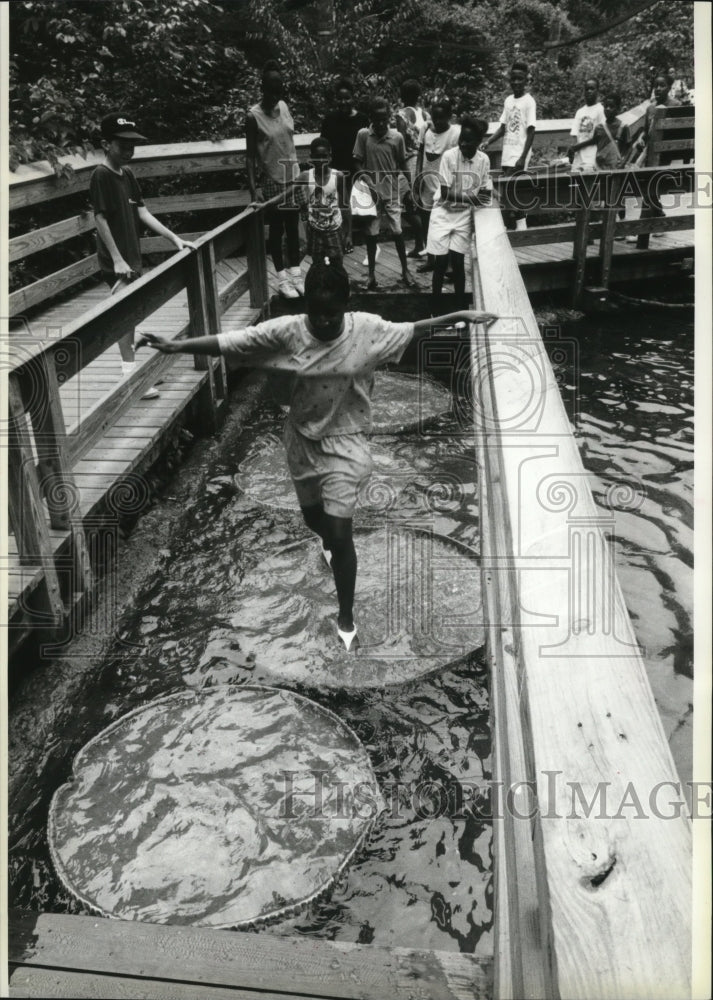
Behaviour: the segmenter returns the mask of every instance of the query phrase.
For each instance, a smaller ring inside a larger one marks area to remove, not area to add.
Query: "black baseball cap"
[[[120,112],[107,115],[102,119],[101,126],[101,130],[102,138],[109,140],[116,138],[121,138],[148,141],[146,137],[136,131],[136,122],[124,113]]]

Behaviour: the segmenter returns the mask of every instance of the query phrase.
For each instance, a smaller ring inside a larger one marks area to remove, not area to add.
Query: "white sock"
[[[126,377],[132,374],[136,369],[136,361],[122,361],[122,377]]]
[[[527,223],[525,218],[521,219],[517,219],[515,222],[516,230],[523,230],[527,229]]]

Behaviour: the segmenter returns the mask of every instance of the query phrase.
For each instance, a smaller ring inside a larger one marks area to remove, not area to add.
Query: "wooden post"
[[[624,185],[624,176],[615,176],[609,190],[607,192],[607,201],[615,207],[604,207],[599,251],[600,261],[600,284],[602,289],[607,290],[610,278],[614,238],[618,212],[618,201]]]
[[[221,315],[220,302],[217,285],[215,249],[212,240],[200,249],[200,264],[203,272],[204,284],[206,290],[207,324],[206,333],[217,336],[221,331]],[[216,359],[207,357],[208,367],[212,369],[215,385],[215,394],[218,407],[222,407],[227,395],[227,376],[224,358],[220,357]],[[197,363],[200,356],[196,356]],[[201,367],[196,363],[197,368]]]
[[[74,574],[71,591],[82,592],[91,587],[92,575],[90,561],[87,551],[80,508],[80,494],[76,485],[66,447],[66,430],[55,369],[47,354],[43,352],[33,359],[19,383],[24,408],[29,414],[34,434],[40,490],[45,499],[52,528],[71,530],[71,549],[74,566]]]
[[[575,262],[575,272],[573,285],[572,306],[577,307],[581,301],[584,289],[586,269],[586,262],[590,215],[591,211],[589,207],[583,206],[578,211],[573,248],[573,255]]]
[[[53,552],[40,491],[31,440],[20,390],[15,376],[10,372],[8,383],[8,492],[10,522],[15,539],[21,565],[36,566],[43,571],[48,611],[55,625],[61,624],[65,613]]]
[[[264,210],[254,210],[252,214],[247,221],[247,256],[250,298],[250,305],[255,308],[264,309],[269,299],[265,242]]]
[[[186,282],[190,327],[198,335],[213,335],[216,331],[216,319],[219,314],[219,308],[214,280],[209,279],[211,258],[206,256],[207,246],[203,246],[186,258],[187,275]],[[212,361],[211,357],[196,355],[195,360],[195,369],[207,371],[206,385],[199,396],[201,427],[213,433],[218,427],[217,412],[218,403]]]

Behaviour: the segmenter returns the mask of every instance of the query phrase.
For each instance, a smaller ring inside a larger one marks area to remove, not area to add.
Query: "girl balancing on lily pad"
[[[281,316],[241,329],[229,330],[218,335],[171,340],[156,334],[145,334],[142,342],[164,353],[224,355],[248,366],[290,372],[294,376],[290,404],[283,437],[288,465],[305,523],[321,540],[323,556],[333,572],[338,600],[337,637],[348,653],[359,646],[353,608],[358,559],[352,538],[352,520],[359,491],[370,475],[373,464],[366,435],[371,431],[371,398],[375,368],[390,362],[398,363],[411,339],[428,334],[435,327],[493,322],[498,317],[486,312],[464,310],[416,322],[392,323],[375,314],[347,311],[350,289],[347,274],[325,258],[312,265],[305,279],[306,314]]]

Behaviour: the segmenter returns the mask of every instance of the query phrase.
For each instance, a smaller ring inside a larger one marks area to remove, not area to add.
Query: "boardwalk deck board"
[[[438,1000],[489,1000],[492,996],[492,960],[456,953],[338,943],[314,939],[151,924],[97,918],[13,911],[9,923],[10,997],[70,996],[172,998],[189,1000],[290,998],[334,998],[338,1000],[406,1000],[415,996]],[[109,992],[88,992],[98,987]]]

